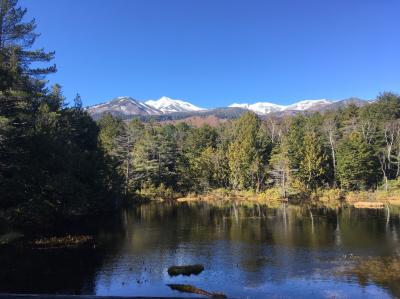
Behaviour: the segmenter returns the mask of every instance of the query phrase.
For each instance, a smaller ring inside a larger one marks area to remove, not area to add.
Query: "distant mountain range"
[[[105,113],[109,113],[115,116],[126,118],[137,116],[145,116],[160,115],[183,112],[196,112],[206,110],[184,101],[178,100],[174,100],[164,96],[157,100],[149,100],[145,102],[141,102],[125,95],[100,104],[88,107],[87,110],[95,119]]]
[[[260,102],[253,104],[238,104],[236,103],[229,106],[230,107],[238,107],[250,110],[258,114],[267,114],[275,112],[290,111],[316,111],[332,104],[334,102],[324,99],[318,100],[306,100],[295,103],[287,106],[266,102]]]
[[[341,108],[351,104],[358,106],[362,106],[370,102],[357,98],[351,98],[337,101],[333,101],[325,99],[311,100],[303,100],[287,106],[266,102],[258,102],[253,104],[241,103],[235,103],[225,107],[206,109],[198,107],[186,101],[172,99],[164,96],[157,100],[149,100],[145,102],[139,101],[127,96],[122,97],[118,97],[107,102],[88,107],[87,111],[96,119],[107,113],[126,119],[137,117],[144,119],[152,118],[160,121],[167,120],[174,120],[187,118],[192,116],[201,117],[208,117],[212,116],[225,119],[235,118],[249,110],[254,112],[262,116],[266,116],[270,114],[281,115],[320,111],[332,110]]]

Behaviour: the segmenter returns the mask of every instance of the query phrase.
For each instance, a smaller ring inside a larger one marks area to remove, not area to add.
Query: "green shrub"
[[[281,188],[274,187],[272,188],[267,189],[261,193],[257,196],[258,198],[263,199],[267,201],[278,201],[282,199],[282,193],[280,189]]]
[[[147,198],[151,200],[171,200],[180,196],[180,194],[173,191],[172,187],[167,187],[162,183],[157,187],[152,184],[147,185],[143,188],[141,189],[140,194],[142,196]]]

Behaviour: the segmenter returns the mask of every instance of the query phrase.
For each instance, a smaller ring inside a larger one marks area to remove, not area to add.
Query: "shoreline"
[[[223,190],[219,189],[199,194],[191,194],[166,200],[159,197],[156,201],[163,202],[168,201],[181,203],[186,202],[202,202],[211,203],[220,202],[265,204],[270,207],[278,207],[280,204],[285,203],[296,205],[310,204],[315,206],[336,207],[343,205],[360,209],[382,209],[389,207],[400,208],[400,196],[397,192],[377,191],[355,191],[347,192],[336,189],[328,189],[320,190],[315,193],[304,195],[299,194],[286,198],[282,198],[276,189],[272,188],[260,193],[245,191],[239,191]]]

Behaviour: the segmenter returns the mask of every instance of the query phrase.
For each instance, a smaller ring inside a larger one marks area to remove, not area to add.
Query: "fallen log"
[[[206,296],[213,298],[227,298],[227,296],[225,294],[216,292],[210,292],[203,290],[191,285],[177,284],[168,284],[168,285],[172,290],[176,290],[182,292],[189,293],[198,294]]]
[[[92,236],[84,235],[69,235],[62,237],[54,237],[38,239],[31,242],[32,247],[38,249],[46,249],[67,248],[71,248],[78,247],[86,245],[93,246],[94,244],[94,239]]]

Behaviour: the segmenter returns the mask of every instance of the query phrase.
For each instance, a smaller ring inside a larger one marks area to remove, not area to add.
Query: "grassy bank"
[[[287,199],[282,198],[280,191],[276,188],[271,188],[259,193],[252,191],[242,191],[223,189],[217,189],[201,194],[189,194],[184,197],[177,198],[176,201],[180,202],[199,201],[211,202],[220,201],[232,201],[244,204],[249,203],[249,204],[254,203],[263,204],[267,205],[271,207],[278,206],[283,202],[287,202]]]
[[[350,206],[357,208],[384,208],[387,206],[400,207],[400,188],[392,188],[387,191],[382,190],[370,191],[346,191],[338,189],[319,189],[313,192],[306,193],[294,192],[290,194],[287,198],[282,198],[281,191],[277,188],[271,188],[262,192],[246,191],[241,191],[225,189],[220,188],[202,193],[191,193],[184,195],[171,191],[173,190],[144,191],[140,194],[141,199],[146,198],[148,200],[186,202],[193,202],[197,201],[210,202],[231,201],[244,204],[249,204],[254,203],[267,205],[271,207],[278,206],[283,202],[288,202],[292,204],[302,204],[306,203],[334,208],[338,207],[344,204]]]

